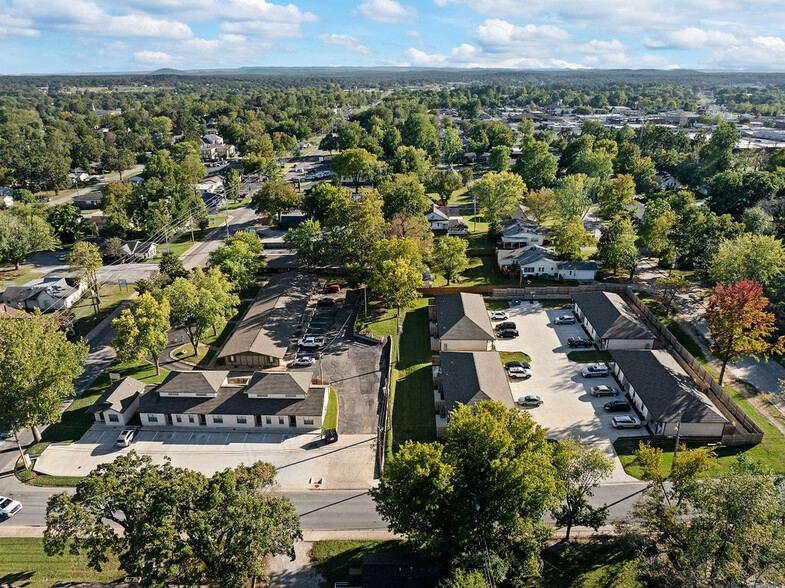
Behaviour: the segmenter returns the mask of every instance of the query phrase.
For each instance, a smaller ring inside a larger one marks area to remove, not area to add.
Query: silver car
[[[642,424],[638,418],[628,415],[621,415],[613,417],[611,422],[614,427],[619,429],[626,428],[633,428],[637,429],[641,428]]]

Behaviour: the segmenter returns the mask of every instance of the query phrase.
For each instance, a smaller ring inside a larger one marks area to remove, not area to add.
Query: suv
[[[593,345],[592,341],[586,338],[578,337],[570,337],[567,341],[569,347],[573,348],[586,347],[592,347]]]
[[[582,369],[581,374],[584,378],[597,377],[605,377],[609,375],[609,369],[607,365],[601,364],[594,364]]]
[[[503,322],[496,325],[494,326],[495,330],[499,331],[513,329],[517,328],[515,323],[510,321],[511,322]]]
[[[513,379],[529,379],[532,375],[531,369],[527,368],[519,367],[511,367],[508,371],[509,377]]]
[[[322,298],[317,301],[317,306],[336,306],[336,304],[335,299],[331,298]]]
[[[124,429],[117,438],[116,443],[117,447],[128,447],[131,443],[135,434],[135,429]]]
[[[577,321],[573,315],[563,315],[558,317],[554,320],[554,324],[558,325],[573,324]]]
[[[619,392],[614,388],[610,386],[606,385],[598,385],[600,386],[595,386],[590,389],[590,394],[595,397],[612,396],[618,396]]]
[[[497,338],[502,339],[509,339],[518,337],[519,333],[516,329],[505,329],[497,332]]]
[[[22,509],[22,505],[17,501],[7,497],[0,496],[0,515],[3,519],[7,519],[15,515]]]
[[[326,285],[324,289],[324,293],[339,293],[341,289],[340,285],[334,284],[330,285]]]
[[[491,311],[490,316],[492,320],[505,320],[509,318],[509,314],[508,313],[504,311],[500,311],[496,310],[496,311]]]
[[[631,407],[629,403],[625,400],[617,399],[618,400],[613,400],[604,404],[604,409],[609,412],[624,412],[629,411]]]
[[[522,368],[530,369],[531,367],[529,363],[518,361],[510,361],[506,363],[505,362],[504,367],[508,370],[515,367]]]
[[[638,418],[628,415],[623,415],[621,416],[617,416],[612,418],[612,425],[616,428],[633,428],[637,429],[641,428],[641,422]]]

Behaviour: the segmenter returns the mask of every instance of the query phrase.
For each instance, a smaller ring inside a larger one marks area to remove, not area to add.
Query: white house
[[[499,245],[503,248],[511,248],[524,247],[528,245],[542,245],[549,234],[548,228],[530,221],[521,219],[509,219],[502,223],[502,234],[499,240]]]
[[[680,182],[670,174],[666,172],[662,173],[654,175],[655,188],[658,190],[676,190],[681,187]]]
[[[720,439],[728,422],[719,410],[666,350],[659,349],[650,351],[611,350],[611,367],[627,396],[655,435],[674,436],[678,433],[681,438]]]
[[[559,262],[554,252],[542,247],[533,245],[528,247],[522,247],[514,249],[503,249],[497,250],[497,261],[500,269],[506,268],[516,270],[520,270],[524,276],[542,276],[555,277],[559,274],[558,267]]]
[[[431,312],[430,320],[435,320],[436,324],[432,330],[438,341],[438,351],[492,351],[494,342],[494,332],[484,300],[480,294],[468,293],[450,293],[435,296],[435,308]]]
[[[431,230],[447,230],[450,216],[448,208],[434,204],[432,204],[430,210],[425,215],[430,224]]]
[[[588,259],[583,261],[561,261],[557,262],[558,272],[560,277],[565,280],[590,281],[594,280],[598,269],[598,264],[594,261]]]
[[[329,397],[329,386],[312,384],[312,372],[258,371],[249,376],[230,377],[228,371],[195,371],[171,372],[162,383],[142,396],[138,410],[142,426],[206,427],[228,429],[317,430],[321,428]]]
[[[139,400],[144,392],[146,384],[130,376],[111,384],[86,412],[94,414],[96,422],[111,425],[125,426],[136,414],[139,404]]]
[[[124,241],[121,250],[122,256],[127,259],[133,261],[141,259],[152,259],[157,253],[157,245],[153,242],[144,242],[136,240],[132,240],[130,241]]]
[[[22,286],[10,286],[0,296],[0,302],[16,308],[31,310],[38,308],[43,311],[68,309],[79,300],[87,288],[86,281],[75,282],[69,279],[61,277],[43,277],[32,281]]]
[[[656,338],[619,294],[601,291],[595,292],[582,292],[573,294],[573,309],[586,331],[601,350],[620,349],[651,349]]]
[[[205,177],[200,183],[197,184],[197,188],[204,193],[208,193],[212,194],[217,193],[223,190],[223,177],[216,175]]]

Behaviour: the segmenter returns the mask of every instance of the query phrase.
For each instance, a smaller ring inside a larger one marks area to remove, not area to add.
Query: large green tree
[[[552,186],[558,166],[555,156],[550,153],[546,143],[526,137],[521,144],[521,154],[512,167],[512,171],[520,175],[529,189],[536,190]]]
[[[631,280],[638,263],[638,251],[635,243],[636,239],[635,229],[629,219],[618,217],[604,227],[598,244],[597,257],[603,262],[604,266],[615,272],[620,267],[629,270]]]
[[[569,175],[558,181],[553,191],[553,195],[554,207],[558,216],[563,219],[569,219],[576,216],[582,219],[587,215],[592,203],[592,195],[595,184],[594,178],[590,178],[583,174],[576,175]]]
[[[227,200],[232,200],[238,197],[241,184],[239,174],[236,169],[233,168],[228,171],[224,180],[225,194]]]
[[[238,290],[243,290],[252,284],[257,274],[265,264],[262,254],[263,246],[261,239],[255,232],[247,231],[238,231],[226,239],[224,245],[209,254],[209,264],[219,268],[229,279]]]
[[[635,183],[632,175],[621,174],[600,188],[597,193],[597,197],[599,204],[599,214],[606,219],[611,219],[616,216],[628,214],[626,207],[634,203],[633,197],[635,193]]]
[[[426,179],[426,187],[429,192],[435,192],[439,197],[441,206],[447,206],[452,193],[464,186],[461,178],[458,174],[450,170],[438,170],[430,173]]]
[[[338,177],[346,177],[351,178],[354,184],[356,193],[359,190],[361,178],[372,172],[374,167],[377,162],[377,156],[360,147],[355,149],[347,149],[332,158],[331,165],[332,169]]]
[[[499,234],[501,221],[513,211],[516,204],[521,203],[523,195],[526,190],[526,185],[518,175],[506,171],[498,173],[491,171],[473,185],[472,192],[476,197],[480,212],[484,220],[489,224],[489,234],[494,235]]]
[[[466,240],[456,236],[451,236],[447,235],[442,237],[436,241],[433,252],[433,258],[436,270],[444,276],[448,285],[456,280],[462,271],[468,267],[469,262],[466,252],[468,244]]]
[[[262,187],[253,194],[251,201],[251,205],[257,214],[264,215],[280,220],[281,213],[299,207],[302,202],[302,197],[288,181],[269,179],[264,183]]]
[[[109,343],[117,353],[117,357],[122,361],[137,361],[147,357],[151,358],[156,368],[156,375],[160,374],[159,358],[168,343],[168,331],[170,327],[170,307],[167,298],[156,299],[148,291],[133,301],[130,309],[125,309],[119,317],[113,320],[111,325],[117,336]]]
[[[51,226],[44,220],[37,216],[21,217],[8,213],[2,213],[0,217],[0,262],[13,264],[17,270],[21,264],[30,254],[43,250],[50,249],[53,244],[53,236]]]
[[[427,211],[431,203],[430,199],[426,196],[424,188],[417,175],[412,173],[396,174],[388,181],[382,184],[379,189],[384,201],[383,208],[385,219],[389,220],[397,213],[408,215],[422,214]]]
[[[726,285],[744,279],[759,282],[765,290],[770,291],[779,280],[785,268],[785,248],[780,240],[770,235],[755,235],[746,233],[738,237],[722,241],[717,252],[712,258],[708,267],[708,274],[712,282]]]
[[[558,257],[563,260],[578,260],[582,259],[581,248],[594,245],[594,240],[591,235],[587,230],[581,218],[574,215],[571,219],[561,220],[556,224],[556,233],[554,239],[555,250]]]

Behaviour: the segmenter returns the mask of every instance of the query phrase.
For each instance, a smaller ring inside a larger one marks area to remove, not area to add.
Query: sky
[[[517,69],[616,68],[785,70],[785,0],[521,0],[298,0],[287,5],[259,0],[0,0],[0,50],[5,57],[0,64],[1,74],[144,71],[168,67],[179,69],[228,68],[251,66],[385,66],[510,68]]]

